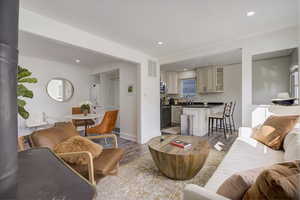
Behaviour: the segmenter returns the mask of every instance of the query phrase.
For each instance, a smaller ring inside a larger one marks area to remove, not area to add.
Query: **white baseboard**
[[[137,136],[127,133],[121,132],[119,133],[121,138],[132,141],[137,142]]]

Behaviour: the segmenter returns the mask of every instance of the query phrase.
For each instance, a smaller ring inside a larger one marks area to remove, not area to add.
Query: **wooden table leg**
[[[88,123],[87,125],[87,120],[85,120],[85,136],[87,136],[87,129]]]

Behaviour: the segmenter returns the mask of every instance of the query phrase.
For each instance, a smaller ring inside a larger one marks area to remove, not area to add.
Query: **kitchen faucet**
[[[192,97],[187,95],[186,97],[187,99],[187,104],[188,104],[192,105],[193,103]]]

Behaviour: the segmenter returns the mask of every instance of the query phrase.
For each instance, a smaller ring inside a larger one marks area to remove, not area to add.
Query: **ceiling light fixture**
[[[76,63],[80,63],[80,59],[76,59],[76,61],[75,59]]]
[[[249,17],[255,15],[255,12],[254,11],[250,11],[248,12],[247,13],[248,18]]]
[[[184,71],[187,71],[187,68],[184,68]]]
[[[164,43],[160,41],[156,43],[159,45],[163,45]]]

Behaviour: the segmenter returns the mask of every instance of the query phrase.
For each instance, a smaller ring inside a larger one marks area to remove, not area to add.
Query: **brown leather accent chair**
[[[95,125],[95,122],[91,119],[87,120],[72,120],[72,122],[76,128],[81,126],[85,126],[87,122],[87,126],[91,126]],[[72,114],[83,114],[83,113],[80,107],[72,107]]]
[[[115,127],[118,115],[118,110],[115,110],[111,111],[107,111],[104,116],[103,119],[100,124],[97,125],[93,127],[87,129],[87,133],[90,134],[103,134],[112,133],[112,132]]]
[[[114,134],[107,134],[99,136],[92,136],[86,137],[92,140],[102,138],[112,138],[113,142],[113,147],[109,149],[103,149],[102,153],[97,157],[93,159],[91,153],[86,151],[80,152],[74,152],[59,154],[57,155],[62,158],[70,156],[76,156],[80,154],[87,156],[89,161],[87,165],[82,165],[68,164],[75,170],[85,177],[88,177],[91,183],[95,185],[95,177],[98,178],[108,175],[115,175],[118,170],[119,162],[122,158],[124,154],[124,150],[119,148],[118,149],[117,138]],[[79,135],[74,126],[70,123],[61,123],[51,128],[40,130],[34,132],[29,136],[32,147],[47,147],[53,150],[56,145],[69,138],[73,136]]]

